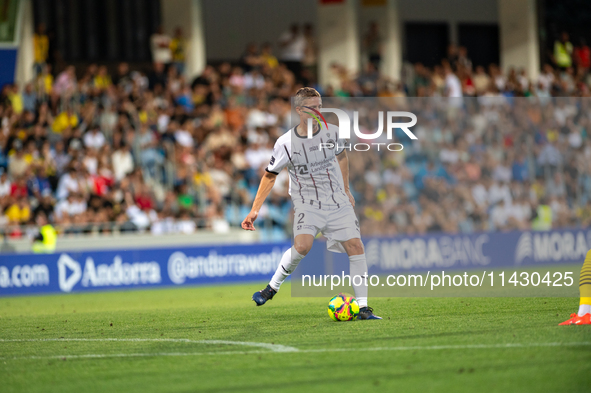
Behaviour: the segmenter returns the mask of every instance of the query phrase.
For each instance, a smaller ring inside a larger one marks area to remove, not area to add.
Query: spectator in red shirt
[[[10,193],[11,197],[18,198],[16,199],[25,198],[28,196],[28,191],[26,182],[25,177],[20,177],[16,179],[16,180],[11,186],[11,191]]]
[[[114,182],[112,174],[106,167],[102,166],[98,168],[97,174],[92,176],[93,188],[94,192],[97,196],[102,197],[108,193],[110,186],[111,188]]]
[[[141,192],[136,196],[135,201],[137,206],[142,210],[152,210],[155,206],[154,202],[149,192],[149,188],[148,187],[144,185],[142,188]]]
[[[574,51],[574,56],[575,64],[579,67],[583,68],[587,71],[591,66],[591,49],[586,44],[585,39],[581,38],[579,46],[576,47]]]

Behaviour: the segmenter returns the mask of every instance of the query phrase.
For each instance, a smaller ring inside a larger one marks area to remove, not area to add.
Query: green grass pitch
[[[412,392],[591,392],[591,326],[556,326],[578,308],[578,298],[374,298],[369,301],[383,321],[332,322],[326,312],[328,298],[291,298],[289,284],[267,305],[257,308],[250,299],[252,293],[265,284],[240,285],[43,296],[0,298],[0,392],[15,392],[302,392],[387,391]]]

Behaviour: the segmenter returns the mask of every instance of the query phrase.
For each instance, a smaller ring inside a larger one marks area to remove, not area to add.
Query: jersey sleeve
[[[274,146],[272,155],[269,164],[266,169],[267,172],[272,173],[277,175],[282,170],[286,167],[289,162],[289,158],[286,145],[278,140]]]

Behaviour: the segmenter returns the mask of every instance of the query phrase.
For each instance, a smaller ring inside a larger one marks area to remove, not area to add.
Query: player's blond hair
[[[294,100],[294,104],[297,108],[298,107],[302,106],[305,99],[315,97],[321,97],[320,93],[315,89],[311,87],[303,87],[298,90],[295,95]]]

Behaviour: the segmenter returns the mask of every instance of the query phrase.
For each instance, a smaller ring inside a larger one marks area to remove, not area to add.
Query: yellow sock
[[[587,254],[583,265],[581,269],[580,276],[579,286],[580,292],[580,298],[587,298],[587,302],[591,295],[591,249]],[[590,302],[585,304],[591,304]]]
[[[579,289],[580,291],[580,305],[578,315],[582,316],[588,313],[591,313],[591,250],[587,253],[580,275]]]

